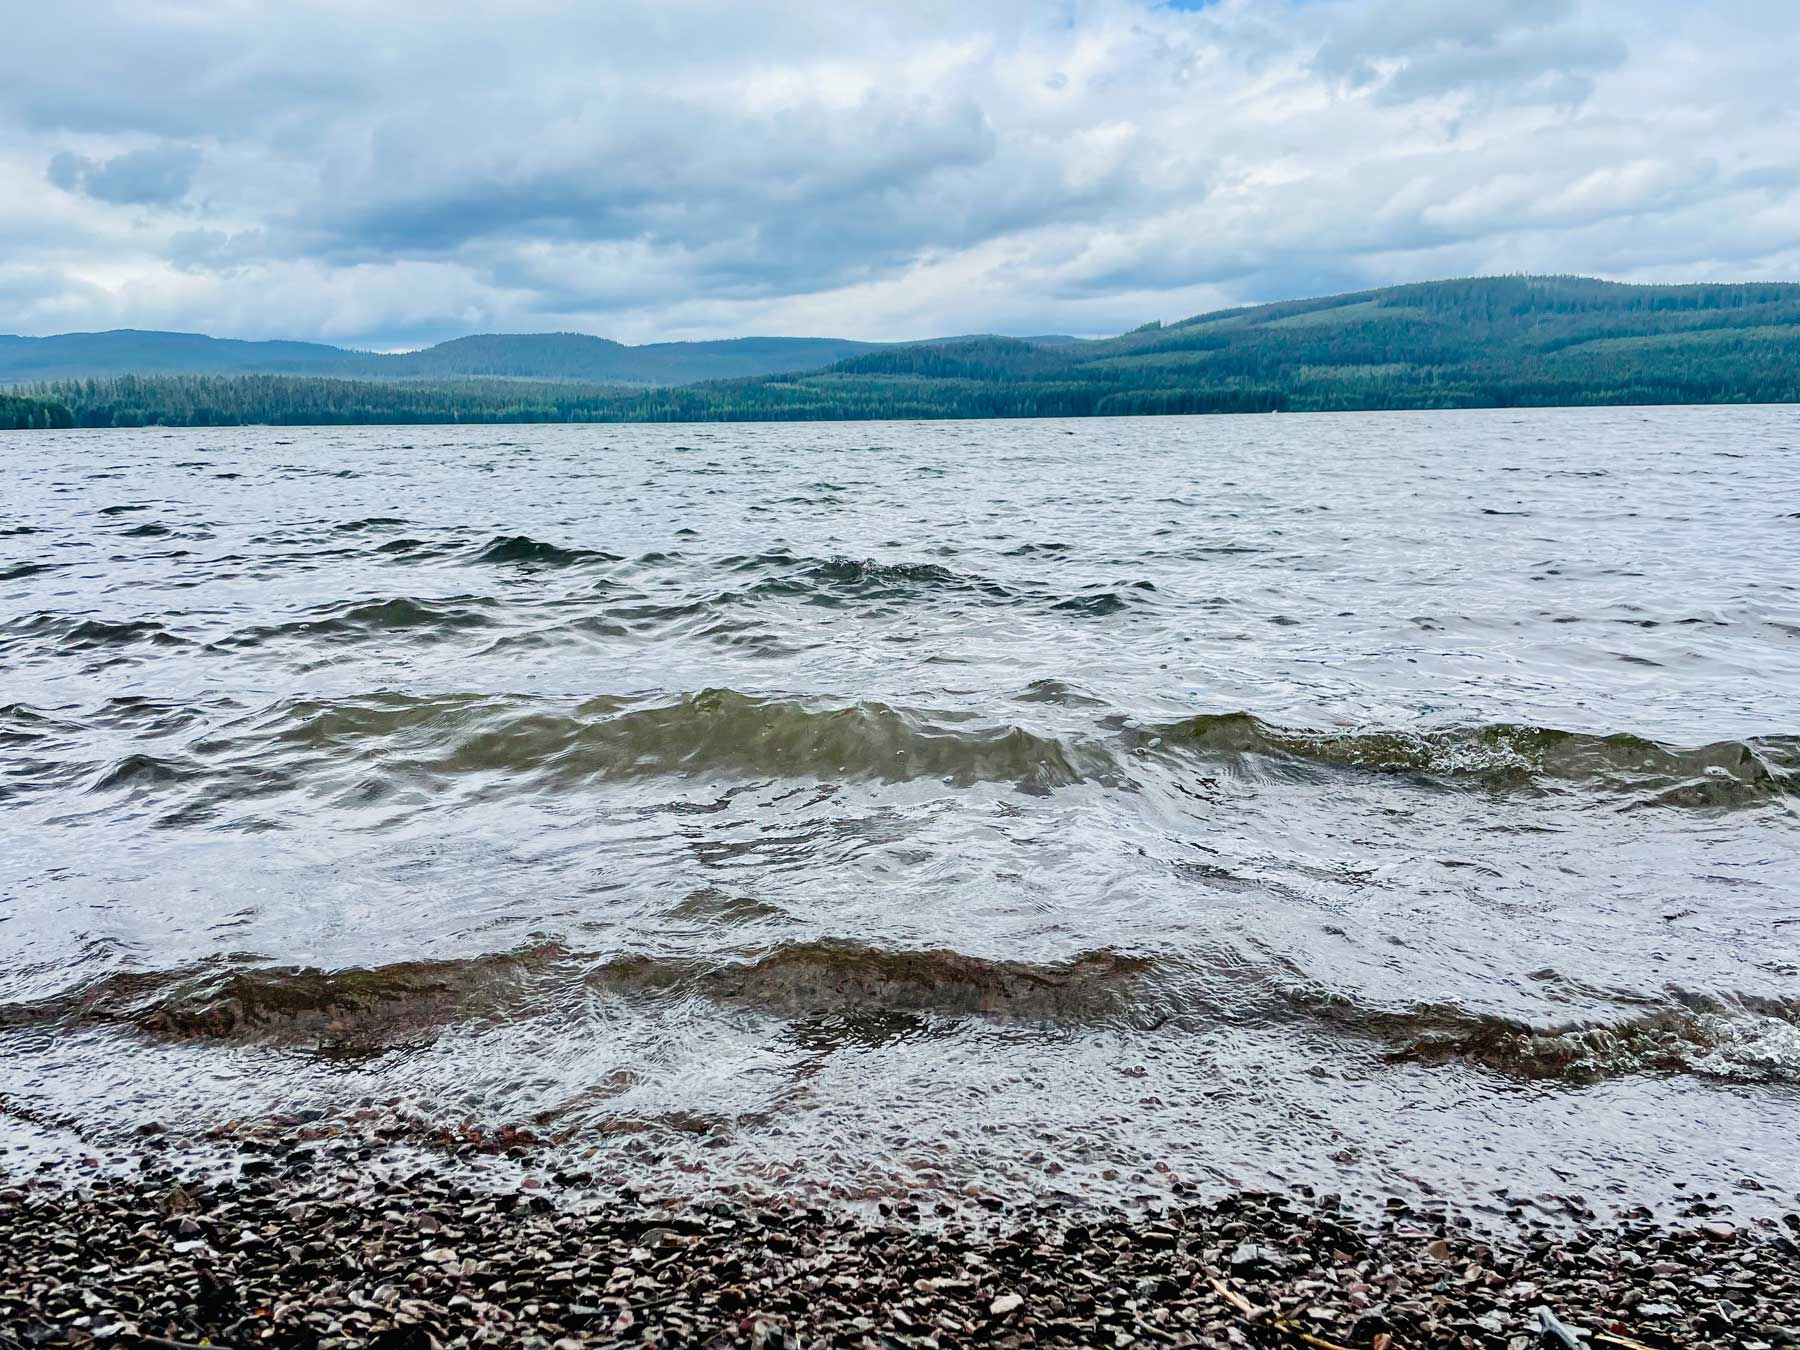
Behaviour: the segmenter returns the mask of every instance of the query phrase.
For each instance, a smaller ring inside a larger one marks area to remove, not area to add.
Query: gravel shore
[[[866,1219],[817,1209],[651,1204],[568,1175],[532,1173],[529,1154],[486,1169],[466,1159],[380,1156],[353,1141],[287,1139],[255,1145],[224,1170],[149,1149],[129,1176],[0,1178],[0,1349],[42,1345],[356,1347],[663,1345],[830,1346],[1276,1346],[1388,1350],[1392,1347],[1779,1347],[1800,1345],[1800,1215],[1739,1226],[1701,1197],[1680,1217],[1552,1218],[1521,1209],[1485,1232],[1443,1212],[1417,1212],[1396,1199],[1385,1214],[1350,1216],[1329,1196],[1242,1193],[1206,1203],[1167,1203],[1135,1213],[1024,1208],[940,1213],[908,1206]]]

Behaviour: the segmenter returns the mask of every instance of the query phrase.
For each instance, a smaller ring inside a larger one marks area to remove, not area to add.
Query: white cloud
[[[1462,272],[1534,269],[1646,279],[1792,276],[1800,194],[1800,116],[1789,93],[1800,19],[1789,0],[1750,0],[1706,9],[1664,0],[1237,0],[1186,10],[1148,0],[922,0],[902,7],[717,0],[490,0],[453,7],[399,0],[374,8],[342,0],[98,0],[79,6],[38,6],[11,21],[18,50],[82,52],[81,61],[14,63],[0,102],[0,332],[135,325],[390,345],[467,331],[577,328],[629,340],[785,331],[887,338],[975,330],[1106,332],[1217,305]]]

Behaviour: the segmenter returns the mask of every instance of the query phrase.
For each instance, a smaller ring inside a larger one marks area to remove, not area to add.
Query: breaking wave
[[[632,956],[610,962],[591,978],[611,988],[631,990],[687,989],[719,1001],[785,1014],[871,1008],[901,1011],[1086,1021],[1127,1012],[1134,984],[1154,969],[1150,959],[1107,951],[1085,952],[1065,961],[1045,964],[977,957],[945,949],[899,950],[844,940],[822,939],[782,945],[749,963],[697,966],[691,962]]]
[[[1428,1065],[1465,1063],[1513,1078],[1581,1084],[1632,1074],[1689,1072],[1728,1081],[1800,1083],[1800,1002],[1781,1003],[1755,999],[1690,999],[1613,1022],[1593,1021],[1541,1027],[1516,1019],[1477,1014],[1446,1005],[1428,1005],[1402,1012],[1362,1010],[1338,997],[1313,1002],[1310,1009],[1329,1024],[1385,1042],[1387,1061]]]
[[[163,1038],[376,1047],[400,1043],[450,1024],[490,1017],[515,1018],[569,1007],[580,995],[597,993],[631,997],[697,997],[779,1015],[848,1008],[1089,1021],[1127,1009],[1133,983],[1153,967],[1147,959],[1097,951],[1049,964],[979,958],[945,950],[892,950],[850,941],[818,940],[783,945],[746,962],[644,955],[601,957],[574,954],[557,942],[465,959],[422,960],[332,971],[262,963],[247,957],[228,957],[173,972],[114,972],[51,998],[0,1006],[0,1031],[47,1026],[121,1025]]]
[[[1254,757],[1275,763],[1470,782],[1495,791],[1535,788],[1548,783],[1575,784],[1660,805],[1705,807],[1741,805],[1800,793],[1800,736],[1777,736],[1716,742],[1692,748],[1672,746],[1629,734],[1598,735],[1516,724],[1498,724],[1420,731],[1310,731],[1276,727],[1246,712],[1191,717],[1138,735],[1139,750],[1173,747],[1211,757]]]
[[[1612,808],[1748,809],[1800,796],[1800,737],[1775,736],[1680,747],[1625,734],[1600,735],[1508,724],[1415,731],[1289,729],[1241,712],[1146,726],[1105,711],[1098,700],[1063,682],[1039,679],[1013,700],[1020,722],[966,710],[918,709],[872,700],[844,703],[710,688],[679,696],[605,696],[578,702],[516,695],[374,693],[357,697],[287,700],[219,723],[219,707],[187,709],[167,701],[88,714],[88,722],[157,738],[104,761],[61,764],[93,789],[204,791],[216,805],[234,784],[260,796],[285,783],[297,790],[332,793],[386,779],[418,790],[487,775],[498,793],[562,792],[659,776],[893,782],[936,779],[953,788],[995,783],[1038,794],[1078,787],[1193,798],[1197,775],[1314,783],[1368,773],[1404,780],[1409,789],[1570,798]],[[453,606],[399,600],[340,608],[306,624],[347,640],[380,631],[483,626],[485,601]],[[48,748],[79,740],[84,722],[14,704],[0,710],[0,742]],[[1065,724],[1055,732],[1036,728],[1039,704]],[[523,648],[536,636],[528,632],[501,638]],[[1085,729],[1068,729],[1064,713],[1080,714]]]
[[[1365,1047],[1383,1062],[1431,1069],[1460,1065],[1515,1080],[1579,1087],[1627,1075],[1684,1073],[1741,1083],[1800,1084],[1800,1001],[1680,994],[1623,1018],[1545,1025],[1433,1003],[1401,1010],[1361,1004],[1342,994],[1279,985],[1240,968],[1199,970],[1186,960],[1100,949],[1042,962],[974,955],[943,948],[891,948],[836,937],[778,943],[759,952],[688,955],[578,953],[554,940],[503,953],[329,971],[227,956],[175,971],[114,972],[48,998],[0,1006],[0,1032],[49,1027],[116,1026],[161,1039],[255,1043],[323,1051],[375,1053],[416,1043],[443,1030],[543,1016],[595,1016],[594,998],[618,998],[649,1007],[698,1000],[793,1022],[828,1017],[968,1018],[1111,1029],[1154,1037],[1209,1033],[1221,1027],[1292,1025]]]
[[[508,1008],[516,1015],[518,1001],[567,953],[552,943],[520,951],[462,959],[415,961],[333,971],[263,964],[246,957],[225,957],[173,972],[114,972],[53,998],[0,1007],[0,1029],[117,1024],[169,1039],[242,1040],[377,1047],[397,1043],[488,1010]]]
[[[296,755],[328,771],[358,765],[439,778],[495,773],[531,790],[665,774],[724,774],[772,777],[859,778],[898,781],[934,776],[955,784],[994,782],[1060,787],[1108,772],[1112,760],[1009,725],[964,714],[918,712],[871,701],[836,707],[711,688],[667,702],[602,697],[571,707],[527,699],[383,694],[355,700],[287,703],[255,720],[254,726],[209,741],[201,749],[220,758]]]

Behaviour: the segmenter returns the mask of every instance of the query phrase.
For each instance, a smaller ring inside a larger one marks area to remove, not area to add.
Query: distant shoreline
[[[976,414],[920,411],[909,414],[720,415],[616,417],[430,417],[332,420],[154,421],[109,424],[79,423],[66,407],[38,403],[34,421],[0,422],[0,430],[146,430],[254,428],[296,430],[365,427],[618,426],[768,424],[971,422],[1012,422],[1151,418],[1264,416],[1280,412],[1293,416],[1349,416],[1375,413],[1536,412],[1648,408],[1787,408],[1800,406],[1799,398],[1790,400],[1630,401],[1525,404],[1515,403],[1357,407],[1238,409],[1186,412],[1144,412]]]
[[[818,339],[743,339],[728,343],[632,348],[570,333],[467,338],[408,355],[407,379],[370,379],[361,367],[338,370],[329,355],[300,370],[246,371],[242,347],[192,335],[120,334],[0,340],[0,382],[11,381],[11,401],[63,409],[76,426],[386,425],[992,419],[1223,413],[1800,403],[1800,284],[1636,286],[1570,277],[1499,277],[1429,283],[1212,313],[1094,341],[983,336],[886,347]],[[118,375],[121,360],[162,373]],[[56,361],[69,378],[44,379],[45,361]],[[48,357],[33,342],[65,344]]]

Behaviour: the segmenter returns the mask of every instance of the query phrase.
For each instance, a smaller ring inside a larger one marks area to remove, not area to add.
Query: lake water
[[[1708,408],[905,424],[176,430],[6,434],[0,516],[0,1135],[14,1158],[113,1147],[150,1119],[180,1134],[231,1121],[338,1120],[375,1107],[429,1124],[526,1127],[587,1166],[667,1192],[1118,1198],[1167,1188],[1308,1182],[1354,1196],[1579,1193],[1601,1208],[1718,1188],[1745,1208],[1800,1184],[1800,410]]]

